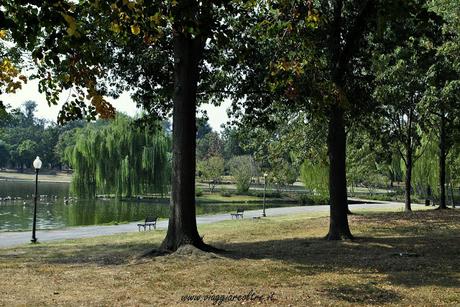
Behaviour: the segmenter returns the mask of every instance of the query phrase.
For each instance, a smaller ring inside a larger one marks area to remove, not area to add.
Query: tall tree
[[[460,94],[460,59],[459,55],[460,47],[460,9],[458,4],[454,1],[438,0],[430,1],[429,6],[432,10],[443,18],[443,34],[438,36],[442,43],[435,46],[437,52],[436,53],[435,61],[428,71],[428,81],[430,86],[425,93],[424,101],[425,103],[425,108],[435,121],[431,126],[437,126],[438,130],[439,149],[438,153],[439,163],[439,177],[440,201],[439,208],[443,209],[447,208],[446,199],[446,186],[447,182],[446,177],[447,170],[446,161],[450,150],[458,139],[458,132],[460,129],[460,115],[459,111],[460,107],[460,101],[458,98]]]
[[[423,1],[414,1],[407,5],[408,13],[407,18],[400,20],[396,19],[389,22],[383,33],[382,43],[375,46],[374,72],[376,76],[376,87],[374,91],[374,98],[381,103],[384,131],[384,135],[388,135],[403,159],[405,166],[405,211],[411,211],[412,175],[413,166],[418,157],[415,155],[420,145],[423,127],[428,121],[422,105],[423,94],[427,89],[427,73],[435,55],[435,50],[432,46],[438,46],[441,33],[441,20],[437,15],[430,12]]]
[[[447,209],[446,198],[446,176],[447,170],[446,161],[450,150],[458,139],[458,132],[460,129],[460,101],[458,98],[460,94],[460,70],[456,70],[454,66],[441,54],[436,57],[436,62],[432,65],[428,71],[428,81],[430,85],[426,91],[423,100],[425,109],[429,120],[432,119],[427,132],[432,134],[432,128],[436,126],[438,133],[436,133],[438,144],[438,159],[439,163],[438,170],[439,170],[438,183],[440,199],[439,204],[440,209]]]
[[[7,1],[3,4],[2,11],[7,18],[6,24],[16,42],[21,46],[30,50],[36,60],[41,89],[47,96],[49,103],[56,103],[59,91],[72,89],[73,94],[60,113],[59,121],[93,117],[98,114],[104,118],[113,117],[115,110],[106,100],[104,95],[117,95],[123,90],[130,88],[134,91],[133,97],[152,117],[167,116],[172,110],[173,124],[173,140],[171,208],[167,234],[161,248],[172,252],[185,243],[204,249],[210,249],[198,234],[195,213],[195,177],[196,119],[197,103],[207,100],[213,96],[214,80],[213,76],[220,73],[213,64],[217,48],[224,49],[228,35],[232,35],[232,29],[229,25],[229,20],[235,20],[244,15],[246,1],[214,1],[210,4],[193,0],[161,1],[105,1],[89,0],[77,2],[63,1],[56,3],[48,1],[38,4],[34,1]],[[89,98],[89,104],[85,104],[85,98]]]
[[[241,50],[230,63],[242,63],[235,66],[234,82],[240,103],[236,108],[244,108],[245,125],[250,124],[270,123],[273,113],[283,114],[287,110],[302,111],[307,114],[307,123],[313,119],[327,123],[327,141],[329,164],[330,226],[327,238],[333,240],[353,237],[350,231],[347,218],[346,151],[346,125],[350,121],[358,118],[370,110],[369,87],[372,77],[365,71],[369,61],[368,48],[364,40],[376,24],[380,1],[338,1],[275,1],[260,9],[260,16],[253,16],[253,27],[239,30],[247,37],[252,38],[249,42],[234,42],[241,45]]]
[[[98,194],[114,194],[119,197],[131,197],[142,194],[151,193],[158,193],[165,194],[169,185],[170,173],[169,140],[160,129],[155,130],[151,127],[138,128],[133,125],[133,120],[120,114],[115,120],[108,123],[97,123],[93,125],[88,125],[84,128],[77,130],[73,138],[75,143],[65,149],[66,160],[74,170],[71,188],[79,197],[93,198]]]
[[[412,171],[416,150],[420,146],[421,134],[421,126],[423,119],[419,104],[422,97],[421,93],[425,90],[423,78],[425,72],[420,66],[418,62],[411,51],[417,47],[411,46],[397,49],[393,54],[380,57],[380,66],[375,94],[376,99],[386,105],[383,109],[385,119],[384,124],[386,134],[390,136],[400,155],[404,162],[405,168],[405,211],[411,211]]]

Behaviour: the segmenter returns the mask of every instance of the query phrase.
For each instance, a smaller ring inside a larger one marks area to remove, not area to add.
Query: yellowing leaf
[[[77,25],[75,20],[72,16],[65,14],[61,13],[61,14],[65,20],[68,24],[67,32],[69,36],[77,35]]]
[[[139,35],[140,33],[140,29],[139,25],[135,24],[131,26],[131,32],[135,35]]]
[[[320,21],[320,16],[318,14],[312,13],[306,19],[307,28],[308,27],[313,28],[317,28]]]
[[[7,31],[5,30],[0,30],[0,39],[2,39],[6,37]]]
[[[120,27],[118,23],[114,22],[112,22],[111,25],[111,31],[116,32],[114,33],[119,33],[120,31]]]
[[[160,23],[161,19],[161,14],[162,13],[158,12],[152,16],[149,17],[149,20],[153,23],[157,25]]]

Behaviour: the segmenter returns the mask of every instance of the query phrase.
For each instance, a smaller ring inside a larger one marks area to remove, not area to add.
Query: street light
[[[38,185],[38,174],[40,169],[42,165],[42,162],[38,156],[37,156],[33,163],[36,173],[36,179],[35,183],[36,183],[35,187],[34,202],[34,210],[33,221],[32,238],[31,242],[34,243],[38,242],[37,241],[36,234],[36,223],[37,205]]]
[[[263,202],[263,211],[262,216],[265,217],[266,217],[265,205],[266,201],[266,194],[267,178],[268,174],[266,173],[264,173],[264,185]]]

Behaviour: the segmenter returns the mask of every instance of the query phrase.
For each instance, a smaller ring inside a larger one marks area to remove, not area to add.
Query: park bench
[[[244,210],[245,209],[237,208],[236,213],[231,213],[232,220],[234,216],[237,220],[240,216],[243,220],[243,216]]]
[[[150,231],[151,229],[152,225],[155,230],[156,228],[157,217],[147,217],[144,222],[143,224],[137,224],[140,232],[142,226],[144,229],[145,232],[148,225]]]

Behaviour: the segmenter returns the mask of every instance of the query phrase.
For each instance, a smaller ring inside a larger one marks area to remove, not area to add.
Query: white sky
[[[61,106],[68,97],[68,93],[63,92],[60,96],[60,105],[56,106],[48,106],[46,99],[44,94],[40,94],[38,90],[38,80],[29,80],[27,85],[23,85],[22,89],[17,91],[16,94],[6,94],[0,95],[0,99],[6,104],[10,105],[14,108],[20,107],[22,103],[28,100],[32,100],[38,103],[36,117],[46,119],[55,122]],[[231,103],[230,101],[225,101],[218,107],[211,105],[203,105],[200,109],[206,110],[209,118],[209,123],[213,130],[220,132],[222,130],[220,126],[228,121],[227,110]],[[133,117],[139,110],[131,99],[127,93],[125,93],[115,100],[111,99],[108,99],[118,111],[123,112]]]

